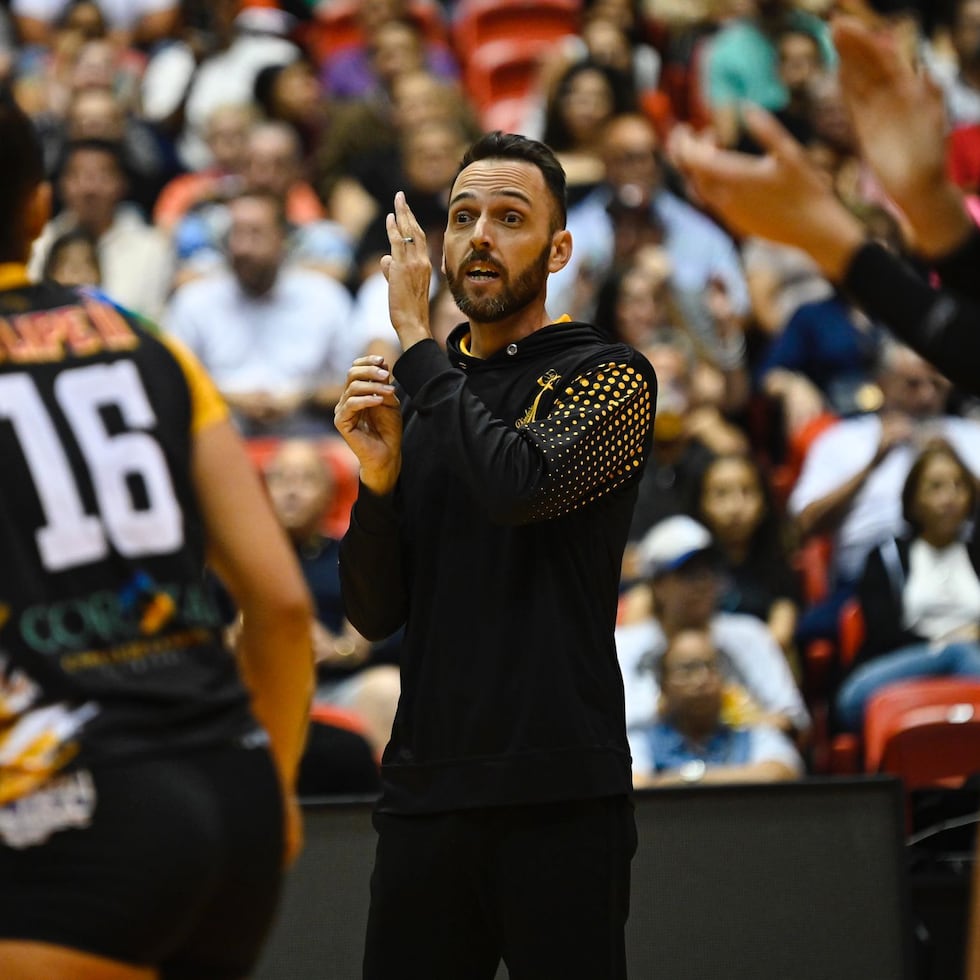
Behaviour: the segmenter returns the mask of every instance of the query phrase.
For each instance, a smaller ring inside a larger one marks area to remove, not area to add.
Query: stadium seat
[[[481,116],[492,113],[494,106],[516,99],[524,99],[531,91],[537,79],[542,57],[550,46],[547,41],[531,38],[493,41],[478,48],[467,62],[464,69],[464,88]]]
[[[930,786],[958,787],[972,774],[980,771],[980,681],[958,677],[921,679],[888,685],[870,699],[866,710],[864,730],[865,769],[869,772],[886,772],[900,775],[907,791]]]
[[[358,0],[332,0],[332,2],[317,4],[312,18],[301,25],[298,32],[299,39],[319,64],[341,49],[364,43],[364,36],[358,18]],[[409,0],[408,15],[420,26],[428,42],[448,46],[450,38],[441,10],[435,0]]]
[[[452,31],[455,49],[461,62],[466,64],[484,44],[495,41],[520,39],[541,40],[552,43],[560,38],[578,33],[580,22],[581,0],[461,0],[456,9]]]

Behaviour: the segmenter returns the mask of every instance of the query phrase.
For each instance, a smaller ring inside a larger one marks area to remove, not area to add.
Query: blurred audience
[[[955,675],[980,678],[980,557],[972,527],[977,515],[977,479],[950,444],[938,441],[926,447],[911,466],[901,494],[902,511],[909,533],[885,541],[869,553],[857,590],[864,621],[865,642],[836,696],[836,717],[842,729],[861,731],[865,706],[872,695],[888,684],[922,677]]]
[[[643,614],[640,601],[632,601],[629,616],[617,629],[617,649],[624,680],[628,726],[653,723],[658,717],[660,689],[656,679],[659,661],[674,636],[687,629],[708,630],[721,655],[724,684],[723,720],[732,725],[750,725],[763,722],[800,737],[810,730],[810,718],[785,656],[765,624],[755,616],[720,611],[719,603],[723,585],[718,556],[709,530],[688,516],[680,515],[663,520],[645,536],[641,550],[646,581],[635,588],[644,595],[650,608]]]
[[[110,298],[135,312],[153,319],[159,319],[171,289],[174,270],[173,253],[165,235],[145,221],[138,208],[128,200],[128,183],[121,145],[101,140],[78,140],[67,145],[57,181],[62,210],[50,221],[34,244],[31,261],[31,274],[38,275],[43,267],[51,243],[68,229],[82,228],[97,241],[103,288]]]
[[[325,520],[334,505],[336,483],[322,449],[316,442],[296,439],[282,442],[265,467],[264,474],[274,511],[292,543],[315,604],[316,619],[313,625],[313,646],[318,678],[315,703],[351,709],[363,720],[374,755],[379,759],[389,739],[400,689],[397,661],[398,639],[374,644],[358,634],[344,615],[338,566],[339,541],[324,535]]]
[[[280,198],[267,192],[247,191],[228,204],[230,223],[227,246],[228,269],[192,281],[177,289],[166,316],[166,328],[190,347],[212,376],[245,435],[319,434],[332,429],[332,409],[341,392],[351,360],[360,353],[360,341],[351,332],[349,293],[332,278],[314,270],[298,267],[287,260],[288,227]]]
[[[723,722],[723,658],[715,646],[710,631],[686,629],[674,634],[656,665],[661,701],[657,722],[634,726],[628,730],[635,788],[727,783],[760,783],[790,780],[803,776],[804,764],[795,746],[784,733],[768,725],[734,726]]]

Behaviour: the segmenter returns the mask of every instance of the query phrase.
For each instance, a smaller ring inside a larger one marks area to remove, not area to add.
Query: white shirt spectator
[[[858,492],[833,538],[833,560],[836,574],[852,582],[860,576],[866,558],[871,549],[890,538],[901,536],[905,529],[901,505],[901,490],[921,446],[907,443],[894,447],[870,475]],[[800,476],[789,498],[788,511],[796,518],[811,504],[825,497],[863,470],[874,458],[881,439],[881,419],[876,413],[840,421],[822,433],[814,442],[807,453]],[[929,436],[939,436],[949,442],[975,476],[980,477],[980,423],[948,415],[922,423],[922,445]]]
[[[109,298],[123,306],[156,322],[160,320],[172,287],[175,265],[173,250],[166,236],[157,229],[147,224],[136,206],[124,203],[117,207],[112,225],[98,240],[97,248],[101,272],[101,288]],[[62,234],[74,226],[74,218],[64,213],[50,221],[34,244],[29,267],[32,277],[39,278],[50,245]]]
[[[327,382],[343,380],[353,358],[359,353],[359,342],[351,327],[349,294],[344,287],[323,274],[301,268],[283,268],[270,291],[257,299],[244,292],[231,272],[218,274],[184,284],[175,294],[165,321],[166,327],[198,356],[221,391],[238,394],[259,391],[287,395],[313,391]]]

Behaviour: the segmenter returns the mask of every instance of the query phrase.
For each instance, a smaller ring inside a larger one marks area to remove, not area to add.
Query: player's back
[[[21,795],[68,763],[129,758],[236,738],[255,730],[232,658],[220,643],[220,620],[204,576],[204,540],[190,473],[194,429],[222,416],[224,409],[193,359],[102,298],[49,284],[0,283],[0,588],[0,802]]]

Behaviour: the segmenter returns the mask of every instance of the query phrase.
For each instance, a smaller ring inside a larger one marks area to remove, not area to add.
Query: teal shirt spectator
[[[778,75],[776,39],[761,31],[752,19],[741,19],[722,29],[709,43],[705,61],[705,90],[710,105],[715,107],[746,101],[772,111],[784,108],[788,95]],[[825,63],[830,68],[836,67],[837,59],[827,24],[817,17],[802,11],[792,11],[788,17],[787,29],[802,30],[815,36],[820,44]]]

